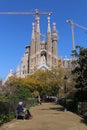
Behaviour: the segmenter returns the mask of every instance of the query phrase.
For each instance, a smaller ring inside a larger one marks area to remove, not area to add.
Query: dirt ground
[[[39,105],[31,108],[30,111],[33,116],[33,118],[29,120],[17,120],[15,119],[10,122],[5,124],[0,127],[0,130],[87,130],[87,125],[82,122],[82,118],[77,115],[72,113],[73,112],[66,111],[66,112],[62,110],[61,106],[57,105],[56,105],[53,103],[44,103],[41,105]]]

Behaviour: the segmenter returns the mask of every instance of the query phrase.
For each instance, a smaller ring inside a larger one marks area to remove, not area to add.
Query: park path
[[[62,109],[60,105],[57,105],[53,103],[44,103],[41,105],[39,105],[31,108],[30,111],[33,116],[33,118],[29,120],[17,120],[15,119],[10,122],[9,122],[5,124],[0,127],[0,130],[87,130],[87,125],[83,123],[82,122],[82,118],[77,115],[72,113],[73,112],[65,111],[67,112],[62,111]]]

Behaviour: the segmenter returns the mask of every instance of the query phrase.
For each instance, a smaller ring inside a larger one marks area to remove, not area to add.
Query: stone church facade
[[[43,70],[47,69],[49,70],[56,69],[59,67],[57,66],[62,66],[62,61],[58,56],[58,47],[57,49],[58,36],[56,27],[56,23],[54,23],[53,22],[52,27],[51,29],[50,21],[50,17],[48,17],[47,22],[48,23],[47,28],[47,33],[45,37],[47,39],[43,42],[44,41],[41,41],[40,22],[40,19],[38,15],[35,20],[35,23],[32,23],[32,28],[31,41],[30,46],[26,46],[26,48],[23,58],[22,56],[21,65],[17,68],[16,72],[16,76],[19,77],[25,77],[29,74],[31,74],[38,70],[39,69],[43,69]],[[44,26],[44,23],[43,24]]]

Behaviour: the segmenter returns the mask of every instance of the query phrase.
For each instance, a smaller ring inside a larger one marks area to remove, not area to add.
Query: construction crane
[[[35,12],[31,11],[33,12],[0,12],[0,15],[35,15],[36,24],[37,26],[37,23],[39,15],[49,15],[49,16],[53,13],[51,12],[39,12],[38,9],[35,9]],[[46,36],[41,34],[40,35],[45,38],[46,38]]]
[[[1,15],[31,15],[29,14],[34,15],[36,16],[35,20],[37,21],[38,15],[42,15],[42,14],[51,16],[50,15],[53,13],[51,12],[39,12],[38,9],[35,9],[35,12],[31,11],[33,12],[0,12]]]
[[[17,14],[15,15],[20,14],[24,14],[29,15],[30,14],[34,14],[38,16],[40,14],[46,14],[51,15],[53,13],[51,12],[39,12],[38,9],[35,9],[35,12],[31,11],[33,12],[0,12],[0,14],[7,14],[11,15],[12,14]]]
[[[87,27],[85,27],[76,23],[75,23],[71,20],[66,20],[66,22],[67,22],[71,25],[72,37],[72,47],[74,51],[75,49],[75,45],[74,42],[75,44],[74,35],[74,26],[76,26],[87,31]]]

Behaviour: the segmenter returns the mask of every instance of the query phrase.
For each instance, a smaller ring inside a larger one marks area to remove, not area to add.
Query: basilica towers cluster
[[[58,56],[57,41],[58,37],[57,34],[56,25],[54,22],[52,26],[52,31],[51,33],[50,17],[48,17],[48,23],[47,32],[45,37],[45,41],[43,42],[42,43],[40,36],[41,38],[40,25],[40,20],[39,16],[36,16],[36,22],[34,23],[32,23],[32,33],[30,47],[30,56],[29,60],[30,58],[29,63],[30,61],[29,69],[29,73],[32,73],[38,69],[47,69],[52,70],[50,69],[57,68],[58,66]],[[43,26],[44,29],[44,22],[42,26]]]

